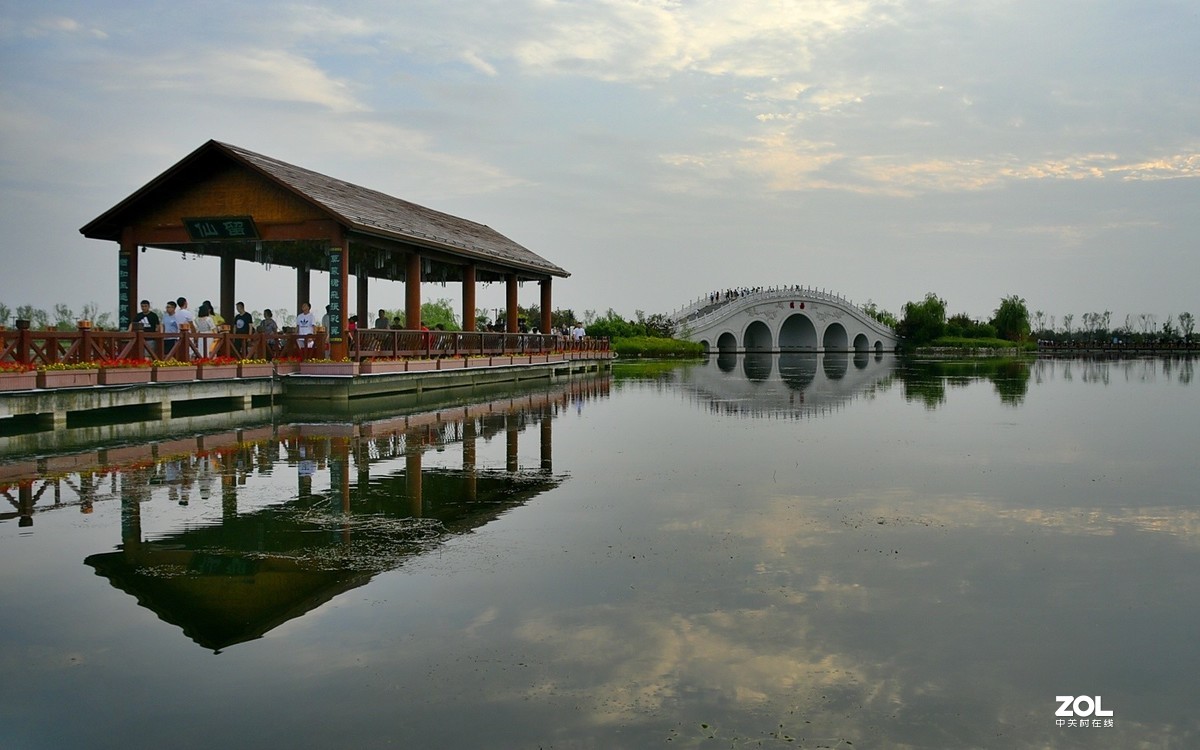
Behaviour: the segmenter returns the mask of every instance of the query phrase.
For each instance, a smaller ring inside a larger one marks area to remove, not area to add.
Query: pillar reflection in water
[[[449,536],[482,527],[564,482],[567,476],[553,474],[553,422],[562,412],[583,410],[589,401],[607,396],[609,379],[605,376],[569,381],[549,390],[366,422],[271,425],[214,435],[191,436],[117,449],[118,460],[102,450],[86,454],[29,461],[27,470],[7,467],[0,488],[21,524],[33,523],[38,514],[64,508],[91,509],[110,502],[120,504],[119,547],[87,556],[84,561],[111,584],[204,647],[217,650],[255,638],[439,544]],[[538,458],[522,467],[522,442],[537,436]]]

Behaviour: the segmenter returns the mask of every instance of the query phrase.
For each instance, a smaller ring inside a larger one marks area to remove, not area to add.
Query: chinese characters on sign
[[[1113,719],[1057,719],[1055,724],[1059,727],[1096,728],[1110,728],[1115,726]]]
[[[120,330],[127,330],[131,325],[130,314],[130,257],[128,253],[120,252],[118,262],[118,294],[119,298],[118,307],[119,324]]]
[[[329,300],[330,304],[328,337],[330,341],[341,341],[343,329],[342,312],[342,303],[344,291],[342,287],[342,269],[344,260],[343,249],[339,247],[331,247],[329,257]]]
[[[257,228],[252,217],[248,216],[226,217],[184,218],[183,222],[190,238],[194,241],[217,240],[255,240],[260,238]]]

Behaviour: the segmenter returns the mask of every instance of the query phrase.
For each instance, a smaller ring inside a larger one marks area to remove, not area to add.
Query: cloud
[[[532,5],[530,34],[516,45],[512,55],[525,68],[546,73],[590,76],[609,81],[648,81],[688,73],[745,78],[766,78],[791,74],[810,68],[813,46],[829,38],[867,24],[886,22],[889,2],[817,0],[801,3],[772,0],[753,2],[711,1],[685,4],[668,0],[637,2],[629,0],[607,0],[591,3],[575,3],[550,0]]]
[[[72,18],[60,16],[54,17],[44,17],[35,19],[24,29],[25,36],[32,38],[38,38],[53,35],[83,35],[98,39],[108,39],[108,34],[101,29],[87,26]]]

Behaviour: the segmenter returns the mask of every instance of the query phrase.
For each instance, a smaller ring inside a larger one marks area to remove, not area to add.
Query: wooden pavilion
[[[122,329],[128,328],[138,306],[138,249],[151,248],[220,257],[220,314],[229,321],[234,315],[237,260],[295,268],[297,308],[310,297],[310,270],[329,271],[329,337],[334,357],[344,356],[350,274],[357,282],[357,315],[364,329],[372,319],[367,292],[369,278],[405,281],[406,328],[420,328],[421,281],[463,283],[463,329],[471,332],[475,326],[475,289],[477,282],[505,282],[508,332],[517,330],[518,283],[536,280],[540,287],[541,332],[550,330],[552,278],[569,276],[568,272],[483,224],[459,218],[212,139],[80,230],[85,237],[118,242],[119,317]]]

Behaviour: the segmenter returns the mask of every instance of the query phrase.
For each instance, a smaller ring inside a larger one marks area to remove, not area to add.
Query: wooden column
[[[407,267],[405,277],[406,292],[405,299],[405,328],[413,330],[420,329],[421,325],[421,270],[422,260],[420,255],[414,252],[409,254],[407,260]]]
[[[366,271],[365,264],[359,264],[359,272],[356,277],[357,281],[357,312],[359,328],[364,329],[370,328],[371,324],[374,319],[370,313],[368,290],[369,277]]]
[[[421,518],[423,514],[422,479],[422,452],[420,436],[415,432],[408,432],[407,437],[406,452],[405,485],[410,507],[410,514],[412,518]]]
[[[463,432],[462,460],[465,479],[464,496],[469,501],[475,501],[477,497],[477,477],[476,462],[477,434],[475,418],[469,415],[464,417]]]
[[[516,274],[508,274],[506,277],[506,305],[507,307],[506,332],[515,334],[518,330],[518,280]]]
[[[468,332],[475,331],[476,279],[476,268],[474,264],[468,264],[463,270],[463,312],[462,329]]]
[[[506,470],[510,473],[516,473],[519,469],[518,456],[519,426],[519,414],[512,412],[508,412],[505,417],[506,433]]]
[[[132,227],[124,227],[119,251],[118,292],[118,317],[121,330],[127,330],[139,311],[138,280],[138,245],[134,242]]]
[[[552,279],[549,277],[539,282],[541,294],[540,306],[541,308],[541,317],[540,332],[543,334],[549,334],[552,323],[552,302],[551,285]]]
[[[553,469],[552,450],[552,411],[551,407],[547,405],[542,410],[540,426],[540,447],[541,471],[546,474],[551,474]]]
[[[235,267],[236,259],[231,250],[226,249],[222,251],[220,259],[220,268],[219,313],[226,322],[232,324],[235,313]]]
[[[311,303],[311,292],[310,275],[309,271],[306,267],[302,266],[297,268],[297,298],[295,312],[299,314],[302,303],[307,302]]]

